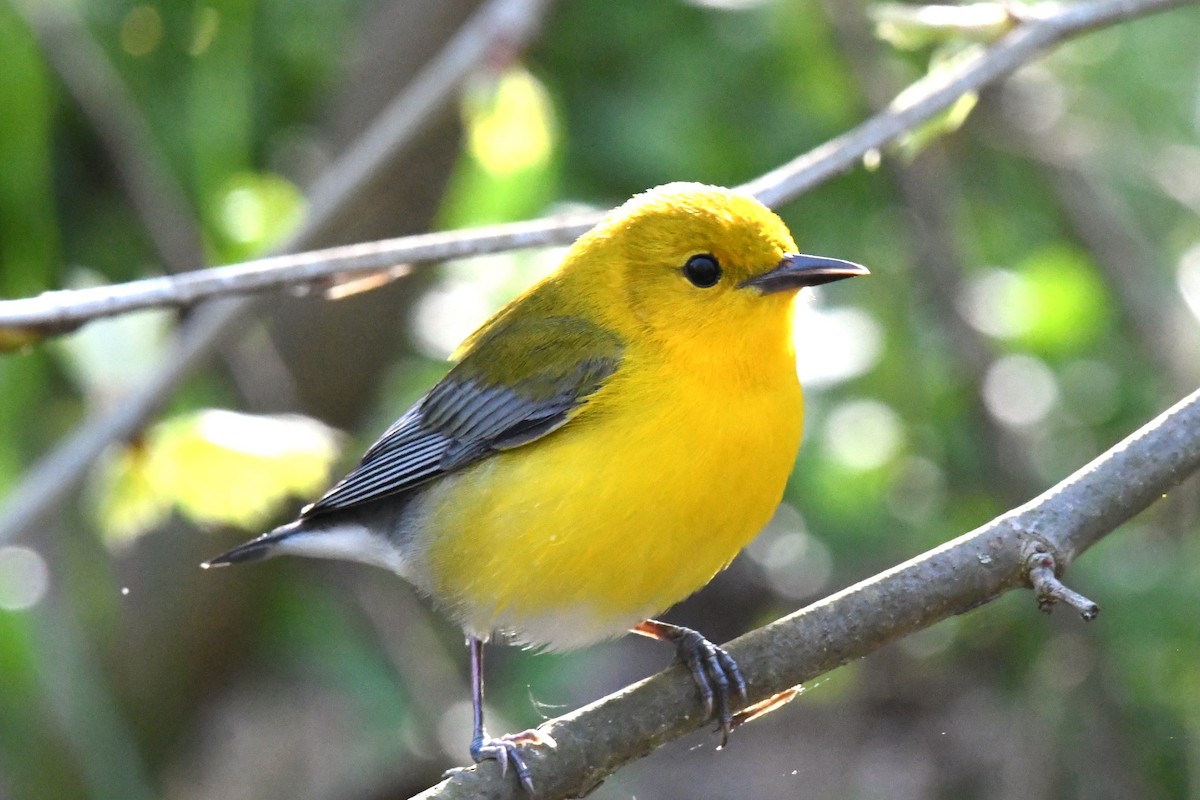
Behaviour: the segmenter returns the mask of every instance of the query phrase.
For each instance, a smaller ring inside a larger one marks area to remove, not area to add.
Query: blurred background
[[[110,450],[44,524],[0,545],[0,799],[385,798],[409,797],[468,759],[469,701],[462,636],[394,576],[364,567],[293,560],[204,574],[198,562],[295,514],[446,369],[448,353],[485,316],[555,264],[562,251],[547,249],[421,268],[378,289],[331,302],[316,293],[265,297],[138,439]],[[1080,38],[781,210],[804,250],[868,263],[874,277],[812,292],[797,328],[807,393],[805,442],[784,505],[763,535],[705,590],[666,615],[721,642],[969,530],[1053,485],[1195,387],[1200,377],[1200,10],[1193,6]],[[0,3],[0,295],[15,297],[245,259],[268,251],[304,218],[306,192],[480,5],[472,0],[85,0]],[[1090,625],[1065,610],[1047,618],[1019,591],[814,681],[794,703],[738,731],[723,753],[709,731],[668,746],[607,780],[594,798],[1200,798],[1200,504],[1192,481],[1082,557],[1068,579],[1105,609]],[[899,9],[832,0],[573,0],[551,4],[526,36],[498,37],[470,79],[401,152],[311,236],[317,246],[613,206],[641,189],[675,179],[740,184],[852,127],[914,80],[973,52],[969,37],[913,24]],[[199,315],[153,311],[95,324],[55,341],[0,356],[0,495],[8,498],[37,459],[156,370],[173,332]],[[632,637],[563,656],[493,647],[488,667],[491,729],[518,731],[667,666],[670,649]]]

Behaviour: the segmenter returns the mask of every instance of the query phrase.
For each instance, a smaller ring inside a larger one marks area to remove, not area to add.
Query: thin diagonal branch
[[[903,636],[989,602],[1012,589],[1031,585],[1029,571],[1049,562],[1060,572],[1085,550],[1168,492],[1200,467],[1200,389],[1071,476],[1033,500],[952,541],[733,641],[727,646],[749,682],[749,704],[764,702]],[[539,729],[554,738],[555,748],[533,747],[524,750],[540,800],[583,796],[616,769],[708,723],[687,669],[677,666],[576,711],[543,724]],[[460,773],[419,796],[425,799],[520,798],[520,790],[512,776],[502,776],[494,761]],[[1094,615],[1092,607],[1080,597],[1079,612]]]
[[[415,80],[325,174],[310,191],[310,215],[283,248],[298,249],[317,238],[339,209],[350,202],[376,172],[419,134],[433,112],[450,102],[464,79],[489,56],[498,40],[514,45],[530,34],[547,0],[491,0],[475,14]],[[234,333],[234,327],[253,309],[252,299],[225,299],[201,308],[182,333],[158,369],[112,409],[85,420],[76,430],[25,474],[0,507],[0,544],[10,540],[38,524],[78,486],[89,467],[111,443],[130,439],[153,417],[188,376]]]
[[[36,0],[21,0],[13,5],[36,34],[43,54],[84,114],[102,145],[127,197],[167,273],[180,273],[206,261],[202,229],[182,185],[178,181],[147,120],[123,80],[74,8],[64,3],[47,3]],[[258,360],[254,370],[239,369],[239,348],[235,344],[221,348],[222,359],[245,397],[261,396],[265,385],[290,382],[287,368],[273,351],[260,347],[256,353]]]
[[[204,252],[202,234],[184,190],[168,168],[166,159],[142,113],[122,80],[73,8],[66,4],[22,0],[12,4],[37,34],[44,55],[89,120],[102,143],[127,194],[166,269],[175,273],[202,263]]]
[[[0,301],[0,330],[52,333],[71,329],[89,320],[148,307],[189,305],[203,300],[307,284],[341,274],[371,273],[403,263],[418,263],[526,247],[568,243],[597,218],[593,215],[446,234],[406,237],[285,257],[263,259],[166,278],[147,279],[116,286],[47,293],[34,298]],[[947,108],[962,95],[993,83],[1062,41],[1105,26],[1192,3],[1197,0],[1102,0],[1070,6],[1052,4],[1023,11],[1018,26],[976,59],[927,79],[921,92],[907,91],[905,105],[894,105],[850,131],[740,187],[774,208],[858,164],[867,152],[877,151]],[[314,202],[314,214],[321,215],[323,206]],[[538,236],[528,236],[530,224],[538,230]],[[336,196],[337,187],[330,187],[330,196]]]

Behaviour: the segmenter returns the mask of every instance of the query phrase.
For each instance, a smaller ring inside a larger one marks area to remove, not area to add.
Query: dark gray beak
[[[792,254],[784,257],[777,266],[767,272],[742,282],[740,286],[745,287],[750,286],[758,288],[761,293],[765,294],[819,285],[857,276],[868,275],[869,271],[866,267],[852,262],[832,258],[800,254]]]

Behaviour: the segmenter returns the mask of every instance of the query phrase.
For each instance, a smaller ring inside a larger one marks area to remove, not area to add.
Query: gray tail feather
[[[205,569],[239,563],[257,561],[275,555],[276,545],[291,536],[300,531],[300,520],[282,526],[234,548],[202,563],[201,567]]]

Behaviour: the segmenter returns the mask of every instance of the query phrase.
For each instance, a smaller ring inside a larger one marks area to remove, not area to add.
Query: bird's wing
[[[560,428],[617,369],[624,344],[617,336],[599,325],[574,317],[554,317],[535,320],[506,321],[488,330],[453,369],[369,448],[359,465],[316,502],[303,510],[303,518],[340,510],[405,491],[444,474],[456,471],[493,453],[527,444]]]

